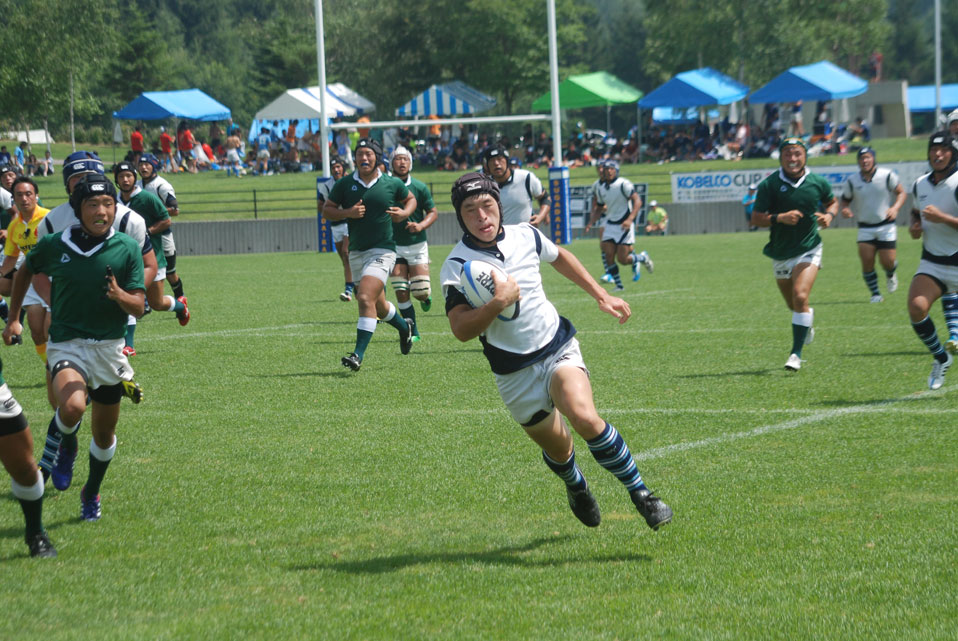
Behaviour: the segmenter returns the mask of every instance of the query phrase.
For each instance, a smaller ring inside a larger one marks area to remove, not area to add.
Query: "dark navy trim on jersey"
[[[627,210],[623,216],[616,220],[608,220],[607,225],[614,225],[623,223],[628,217],[631,213],[631,210]]]
[[[495,240],[497,244],[490,247],[482,247],[476,244],[472,236],[468,234],[464,234],[461,240],[466,247],[475,251],[488,254],[495,257],[500,261],[504,263],[505,259],[498,247],[498,242],[503,240],[505,236],[505,230],[501,229]]]
[[[860,228],[874,228],[883,226],[894,222],[894,219],[887,217],[885,219],[877,223],[865,223],[860,222],[856,224]]]
[[[501,349],[491,345],[487,342],[484,335],[480,335],[479,339],[483,346],[483,352],[490,364],[492,371],[496,374],[509,374],[520,370],[547,358],[551,355],[560,351],[569,340],[576,334],[576,330],[570,321],[560,315],[558,328],[554,337],[548,344],[537,350],[524,354],[520,354]]]
[[[445,311],[447,315],[454,308],[460,305],[464,304],[471,307],[470,303],[463,293],[454,287],[449,287],[449,293],[446,298]]]
[[[937,264],[949,266],[958,266],[958,252],[955,253],[949,256],[940,256],[932,254],[926,249],[923,248],[921,259]]]
[[[541,257],[542,249],[542,243],[541,232],[530,224],[528,223],[524,223],[527,225],[533,230],[534,234],[534,238],[536,246],[536,254]]]

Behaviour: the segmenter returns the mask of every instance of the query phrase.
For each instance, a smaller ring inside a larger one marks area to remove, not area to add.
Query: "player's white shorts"
[[[346,239],[349,235],[348,228],[348,224],[339,224],[337,225],[331,225],[330,227],[334,244],[338,244],[342,242],[345,237]]]
[[[412,245],[397,245],[397,257],[405,260],[408,265],[414,265],[429,264],[428,246],[427,241],[423,241]]]
[[[356,252],[350,250],[349,259],[350,268],[354,278],[357,282],[368,275],[379,279],[385,285],[396,261],[396,253],[391,250],[380,248],[374,248],[368,250]]]
[[[883,242],[897,242],[897,226],[893,221],[887,224],[877,227],[858,227],[857,242],[870,242],[874,241]]]
[[[0,419],[12,419],[22,414],[22,408],[13,396],[6,383],[0,385]]]
[[[270,154],[269,150],[265,149],[260,149],[257,153],[256,160],[267,160],[270,158]]]
[[[123,351],[124,339],[99,340],[78,338],[62,342],[47,342],[47,362],[52,366],[63,360],[70,360],[81,366],[88,376],[87,385],[93,389],[132,380],[135,373]]]
[[[792,272],[795,267],[802,263],[809,263],[821,268],[822,259],[823,245],[820,243],[819,245],[805,253],[789,259],[783,260],[773,260],[773,268],[776,280],[786,280],[791,278]]]
[[[170,256],[175,254],[176,249],[173,235],[171,234],[164,234],[161,236],[162,246],[163,251],[165,256]]]
[[[635,240],[635,235],[634,222],[627,231],[622,229],[621,224],[610,223],[606,223],[602,232],[601,242],[613,242],[619,245],[633,245]]]
[[[158,282],[166,280],[167,274],[167,270],[166,266],[158,268],[156,275],[153,280],[153,282]]]
[[[237,164],[242,163],[238,153],[238,149],[229,149],[226,154],[226,158],[229,163],[233,163]]]
[[[948,293],[954,292],[958,292],[958,266],[944,265],[922,259],[919,264],[916,274],[924,274],[933,277],[944,284]]]
[[[571,366],[580,368],[588,375],[588,370],[584,364],[577,339],[573,337],[558,351],[545,359],[513,373],[502,375],[496,374],[495,378],[500,395],[515,421],[521,424],[526,424],[541,410],[548,411],[555,406],[549,392],[552,376],[561,367]]]
[[[32,305],[39,305],[43,306],[45,310],[50,311],[49,307],[43,299],[39,295],[31,284],[23,299],[22,306],[25,307]]]

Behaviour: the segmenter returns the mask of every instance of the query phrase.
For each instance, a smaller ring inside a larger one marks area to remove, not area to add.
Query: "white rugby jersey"
[[[145,184],[142,178],[136,181],[136,185],[156,195],[166,207],[176,207],[176,194],[171,184],[164,178],[158,175]]]
[[[502,225],[516,225],[530,221],[534,211],[538,211],[538,200],[544,192],[543,185],[537,176],[528,170],[514,168],[508,181],[500,186],[500,200],[502,208]]]
[[[112,226],[115,230],[125,233],[134,239],[141,248],[142,255],[154,251],[147,230],[147,226],[142,216],[121,203],[117,202],[115,219]],[[80,220],[76,217],[71,205],[67,202],[61,204],[54,208],[46,215],[37,228],[37,239],[41,238],[45,235],[65,230],[74,225],[80,224]]]
[[[14,207],[14,201],[11,192],[0,186],[0,209],[4,210],[8,210]]]
[[[632,204],[631,196],[635,191],[634,185],[628,180],[620,176],[610,183],[604,182],[599,182],[595,193],[598,204],[606,204],[605,225],[617,225],[625,221],[631,213]]]
[[[886,213],[895,200],[895,190],[899,184],[899,178],[894,171],[883,168],[876,168],[871,180],[866,182],[862,177],[860,172],[850,175],[843,184],[841,198],[850,202],[850,208],[853,212],[860,226],[875,226],[893,221],[886,220]]]
[[[928,205],[933,205],[943,212],[953,216],[958,216],[958,169],[954,169],[949,176],[935,185],[932,181],[932,173],[925,174],[918,179],[913,188],[914,206],[920,212]],[[923,258],[935,262],[934,257],[954,259],[943,264],[958,265],[958,230],[944,223],[936,223],[928,221],[922,215],[921,219],[923,244]]]
[[[504,321],[497,317],[480,337],[484,353],[494,373],[501,374],[511,373],[546,358],[564,345],[575,333],[575,329],[567,319],[561,317],[545,295],[539,270],[542,261],[551,263],[558,258],[559,252],[555,244],[529,224],[504,226],[495,246],[490,248],[479,248],[466,236],[455,246],[443,264],[440,275],[447,311],[459,304],[467,304],[461,283],[462,265],[469,260],[481,260],[499,267],[516,280],[520,289],[519,314],[514,320]]]

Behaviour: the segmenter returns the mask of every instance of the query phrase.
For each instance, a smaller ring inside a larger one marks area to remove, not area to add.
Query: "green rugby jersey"
[[[830,183],[822,176],[808,172],[796,183],[789,181],[781,170],[770,175],[758,185],[754,211],[772,214],[782,213],[792,210],[799,210],[804,215],[795,226],[779,223],[772,223],[770,231],[770,240],[763,250],[764,254],[775,260],[784,260],[798,256],[812,249],[822,242],[814,214],[834,199]]]
[[[119,286],[126,290],[145,290],[141,249],[134,240],[125,234],[110,229],[109,237],[92,250],[84,252],[73,240],[80,233],[78,225],[61,232],[44,236],[26,258],[26,264],[32,273],[44,273],[51,278],[51,323],[49,334],[52,342],[62,342],[76,338],[83,338],[101,340],[123,338],[126,333],[128,314],[114,301],[107,298],[104,292],[106,269],[110,265]]]
[[[122,203],[143,217],[148,228],[163,220],[171,218],[168,211],[158,196],[141,188],[128,201]],[[154,250],[158,266],[161,269],[167,266],[167,262],[162,245],[162,239],[164,231],[150,236],[150,240]]]
[[[406,222],[421,222],[425,217],[426,213],[436,207],[427,184],[409,175],[405,184],[416,199],[418,205],[412,215],[402,222],[393,224],[393,236],[397,245],[408,246],[427,241],[426,229],[414,234],[406,231]]]
[[[392,219],[386,211],[389,207],[400,206],[409,193],[405,185],[397,179],[382,174],[368,187],[359,180],[358,173],[355,172],[338,180],[330,191],[329,200],[347,210],[362,200],[365,207],[364,217],[360,219],[348,218],[349,246],[351,251],[362,251],[374,248],[395,250]]]

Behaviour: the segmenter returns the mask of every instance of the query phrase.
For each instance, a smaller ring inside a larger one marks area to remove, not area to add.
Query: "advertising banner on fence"
[[[730,171],[707,171],[692,173],[671,173],[671,181],[673,202],[689,203],[704,202],[741,201],[750,183],[758,183],[774,171],[778,171],[778,167],[761,169]],[[882,163],[879,159],[879,166],[897,171],[902,185],[909,191],[914,181],[929,170],[927,162]],[[825,176],[835,189],[851,174],[859,171],[856,164],[851,165],[810,167],[812,172]]]

